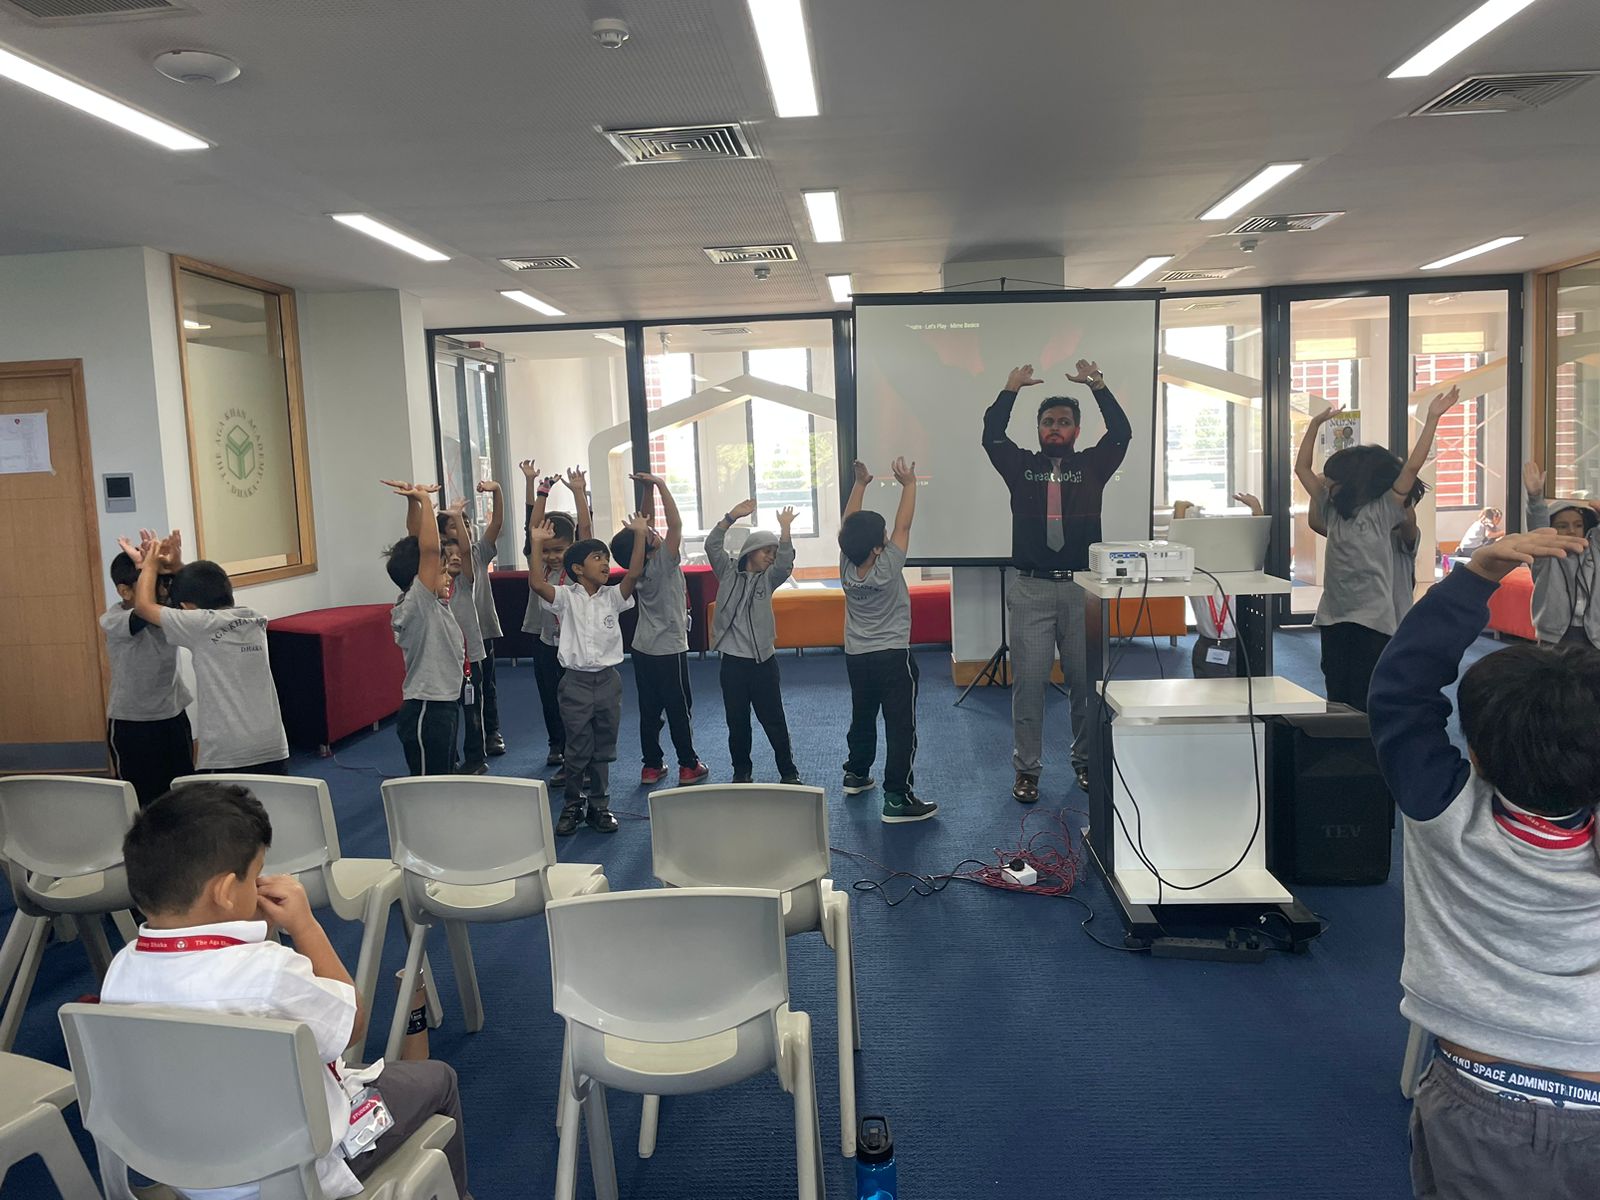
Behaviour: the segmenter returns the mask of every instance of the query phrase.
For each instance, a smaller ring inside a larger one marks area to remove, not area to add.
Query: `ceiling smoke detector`
[[[200,50],[173,50],[158,55],[153,61],[156,70],[168,79],[187,85],[222,85],[237,79],[241,73],[238,63],[222,55]]]
[[[619,17],[601,17],[594,20],[591,25],[591,35],[603,49],[620,49],[630,36],[630,30],[626,22]]]

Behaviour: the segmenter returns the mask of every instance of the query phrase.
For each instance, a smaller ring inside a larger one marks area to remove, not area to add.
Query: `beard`
[[[1080,430],[1074,429],[1070,433],[1058,434],[1055,440],[1051,440],[1041,437],[1040,442],[1041,451],[1047,455],[1059,456],[1074,448]]]

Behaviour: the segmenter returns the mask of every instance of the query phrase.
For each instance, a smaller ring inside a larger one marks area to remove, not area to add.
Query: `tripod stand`
[[[963,690],[953,705],[960,706],[974,688],[980,683],[1009,689],[1012,685],[1007,625],[1008,607],[1006,597],[1006,566],[997,567],[1000,573],[1000,604],[1001,632],[999,645],[980,670]],[[1051,682],[1057,692],[1062,692],[1061,687]]]

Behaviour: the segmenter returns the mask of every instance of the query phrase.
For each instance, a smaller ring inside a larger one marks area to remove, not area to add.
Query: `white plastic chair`
[[[342,854],[329,790],[325,781],[316,778],[244,774],[212,774],[174,779],[173,787],[193,783],[223,783],[244,786],[262,803],[272,824],[272,842],[265,859],[263,875],[292,875],[303,885],[313,910],[330,910],[342,920],[362,922],[363,934],[353,981],[371,1026],[382,953],[391,908],[400,901],[402,872],[388,859],[346,858]],[[424,971],[430,1024],[437,1028],[442,1017],[431,969]],[[408,1009],[411,992],[402,993],[400,1004]]]
[[[831,879],[826,792],[816,787],[757,784],[731,784],[668,789],[650,795],[653,874],[671,887],[724,887],[769,888],[783,893],[786,935],[820,931],[835,957],[838,1058],[842,1154],[855,1154],[856,1119],[854,1053],[861,1045],[847,892],[836,889]],[[650,1098],[641,1127],[641,1157],[653,1152],[656,1102]]]
[[[0,1054],[0,1182],[15,1163],[38,1153],[63,1200],[100,1200],[100,1194],[89,1170],[78,1151],[62,1115],[66,1107],[77,1101],[71,1073],[58,1067],[11,1054]]]
[[[697,1093],[723,1088],[773,1069],[794,1105],[798,1193],[802,1200],[822,1200],[825,1184],[808,1014],[789,1009],[781,894],[767,890],[708,888],[627,892],[553,902],[547,907],[555,1010],[566,1020],[568,1051],[563,1071],[564,1115],[557,1170],[556,1200],[573,1200],[580,1113],[587,1133],[596,1200],[618,1200],[617,1181],[605,1099],[607,1087],[648,1095]]]
[[[402,871],[402,904],[413,927],[399,995],[404,999],[412,995],[428,932],[434,922],[444,923],[455,971],[467,1033],[482,1029],[484,1013],[467,930],[468,923],[500,923],[539,915],[551,899],[605,892],[608,886],[601,865],[557,863],[548,796],[543,781],[498,777],[426,776],[384,781],[382,791],[393,861]],[[404,1003],[396,1007],[385,1054],[392,1059],[399,1054],[407,1014]]]
[[[1431,1035],[1421,1026],[1412,1021],[1410,1026],[1405,1054],[1400,1075],[1400,1089],[1405,1099],[1413,1099],[1417,1088],[1432,1058],[1432,1046]]]
[[[85,1126],[95,1138],[107,1200],[179,1200],[174,1190],[228,1187],[259,1182],[261,1200],[325,1200],[314,1165],[333,1145],[322,1078],[326,1070],[309,1029],[298,1022],[146,1006],[68,1004],[59,1011]],[[361,1196],[374,1200],[459,1200],[443,1149],[454,1133],[455,1122],[436,1115],[366,1179]],[[128,1181],[129,1168],[161,1184],[134,1192]]]
[[[0,779],[0,854],[18,908],[0,952],[0,982],[11,981],[12,992],[0,1024],[0,1051],[11,1050],[44,953],[46,933],[53,919],[65,915],[74,927],[98,979],[103,979],[112,956],[100,917],[117,914],[119,930],[129,937],[133,924],[125,912],[131,905],[123,862],[122,840],[138,810],[136,792],[128,782],[68,775],[18,776]]]

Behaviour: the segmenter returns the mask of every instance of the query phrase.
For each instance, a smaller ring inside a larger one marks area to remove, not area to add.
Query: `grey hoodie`
[[[719,584],[710,648],[719,651],[736,619],[754,649],[756,662],[764,662],[775,654],[775,619],[772,606],[772,592],[789,579],[794,566],[795,552],[792,542],[781,542],[771,531],[755,530],[748,536],[737,561],[725,550],[727,527],[720,523],[705,538],[705,551]],[[773,565],[765,572],[744,571],[740,566],[743,556],[756,549],[776,544],[777,556]]]
[[[1589,548],[1579,557],[1535,559],[1530,569],[1533,576],[1532,618],[1539,642],[1549,644],[1559,643],[1573,624],[1578,599],[1587,598],[1581,621],[1590,643],[1600,647],[1600,574],[1600,525],[1588,532]],[[1579,506],[1564,502],[1558,504],[1553,512],[1543,496],[1526,495],[1526,526],[1530,531],[1548,527],[1554,513],[1566,508]]]

